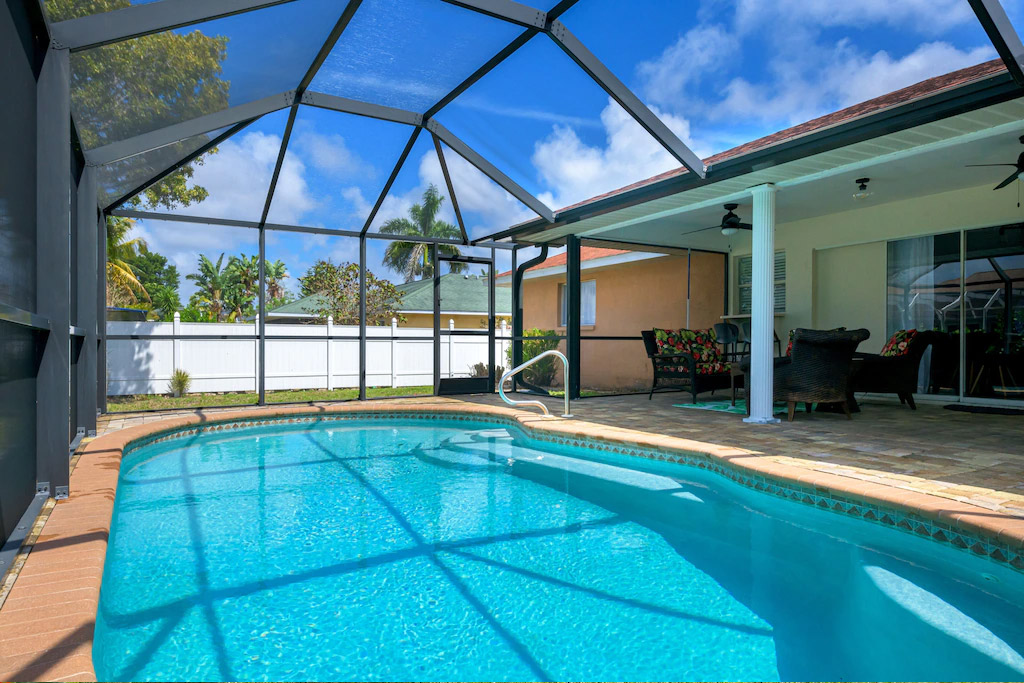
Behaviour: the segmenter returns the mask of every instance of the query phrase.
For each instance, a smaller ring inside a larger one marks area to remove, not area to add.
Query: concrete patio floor
[[[651,401],[644,395],[589,398],[572,403],[574,419],[750,450],[786,464],[944,497],[1024,518],[1024,417],[949,411],[940,405],[919,403],[916,412],[898,404],[862,403],[862,411],[850,420],[839,414],[798,412],[794,422],[763,426],[744,424],[740,415],[673,407],[689,401],[688,393],[656,393]],[[111,414],[100,418],[100,433],[191,411]],[[433,397],[379,400],[382,409],[393,401],[424,403],[464,400],[475,403],[503,405],[498,395],[473,395],[458,399]],[[554,415],[561,412],[562,400],[544,399]],[[236,409],[204,409],[203,414]]]

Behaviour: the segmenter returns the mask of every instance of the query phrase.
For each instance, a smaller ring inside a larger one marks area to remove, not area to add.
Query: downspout
[[[513,317],[513,339],[512,343],[513,353],[512,367],[518,367],[523,361],[523,318],[522,295],[521,291],[523,277],[528,269],[545,261],[548,256],[548,244],[543,244],[539,255],[519,265],[513,275],[512,301]],[[545,394],[548,392],[525,381],[520,374],[512,378],[513,386],[513,391],[517,390],[518,384],[522,384],[525,388],[538,393]]]

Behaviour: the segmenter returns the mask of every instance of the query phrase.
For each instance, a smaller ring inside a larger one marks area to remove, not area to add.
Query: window
[[[592,326],[596,324],[596,280],[590,280],[581,282],[581,326]],[[559,284],[560,314],[560,325],[564,327],[567,326],[567,313],[568,309],[567,288],[565,284]]]
[[[737,258],[737,283],[739,306],[739,314],[750,314],[752,307],[752,258],[750,255]],[[785,312],[786,300],[786,259],[784,251],[776,251],[775,256],[775,270],[774,309],[778,312]]]

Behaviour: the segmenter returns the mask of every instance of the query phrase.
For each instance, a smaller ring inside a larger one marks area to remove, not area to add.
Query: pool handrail
[[[528,360],[516,367],[503,373],[498,386],[499,395],[505,403],[515,407],[524,406],[535,406],[540,408],[546,417],[551,415],[546,405],[538,400],[514,400],[507,397],[504,391],[504,382],[540,360],[549,356],[556,356],[562,361],[564,382],[566,389],[564,393],[564,414],[560,417],[571,418],[570,407],[570,398],[568,388],[570,386],[568,361],[565,355],[556,350],[547,350]]]

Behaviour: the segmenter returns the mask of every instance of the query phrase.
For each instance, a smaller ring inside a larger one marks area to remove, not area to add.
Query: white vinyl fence
[[[174,322],[107,321],[107,336],[131,336],[135,339],[109,339],[107,343],[107,395],[166,394],[172,372],[179,367],[191,374],[191,393],[255,391],[259,374],[257,340],[249,338],[257,334],[256,323],[194,323],[180,322],[176,313]],[[266,390],[355,388],[359,386],[359,326],[333,325],[330,319],[326,325],[266,324]],[[394,321],[390,327],[367,326],[367,385],[396,387],[433,385],[433,328],[404,328]],[[488,364],[487,336],[441,336],[441,377],[469,377],[476,363]],[[511,330],[503,321],[495,334],[495,360],[498,367],[506,366],[506,352],[511,342]],[[450,319],[447,326],[450,331],[481,331],[458,329]],[[144,337],[181,336],[180,339],[148,339]]]

